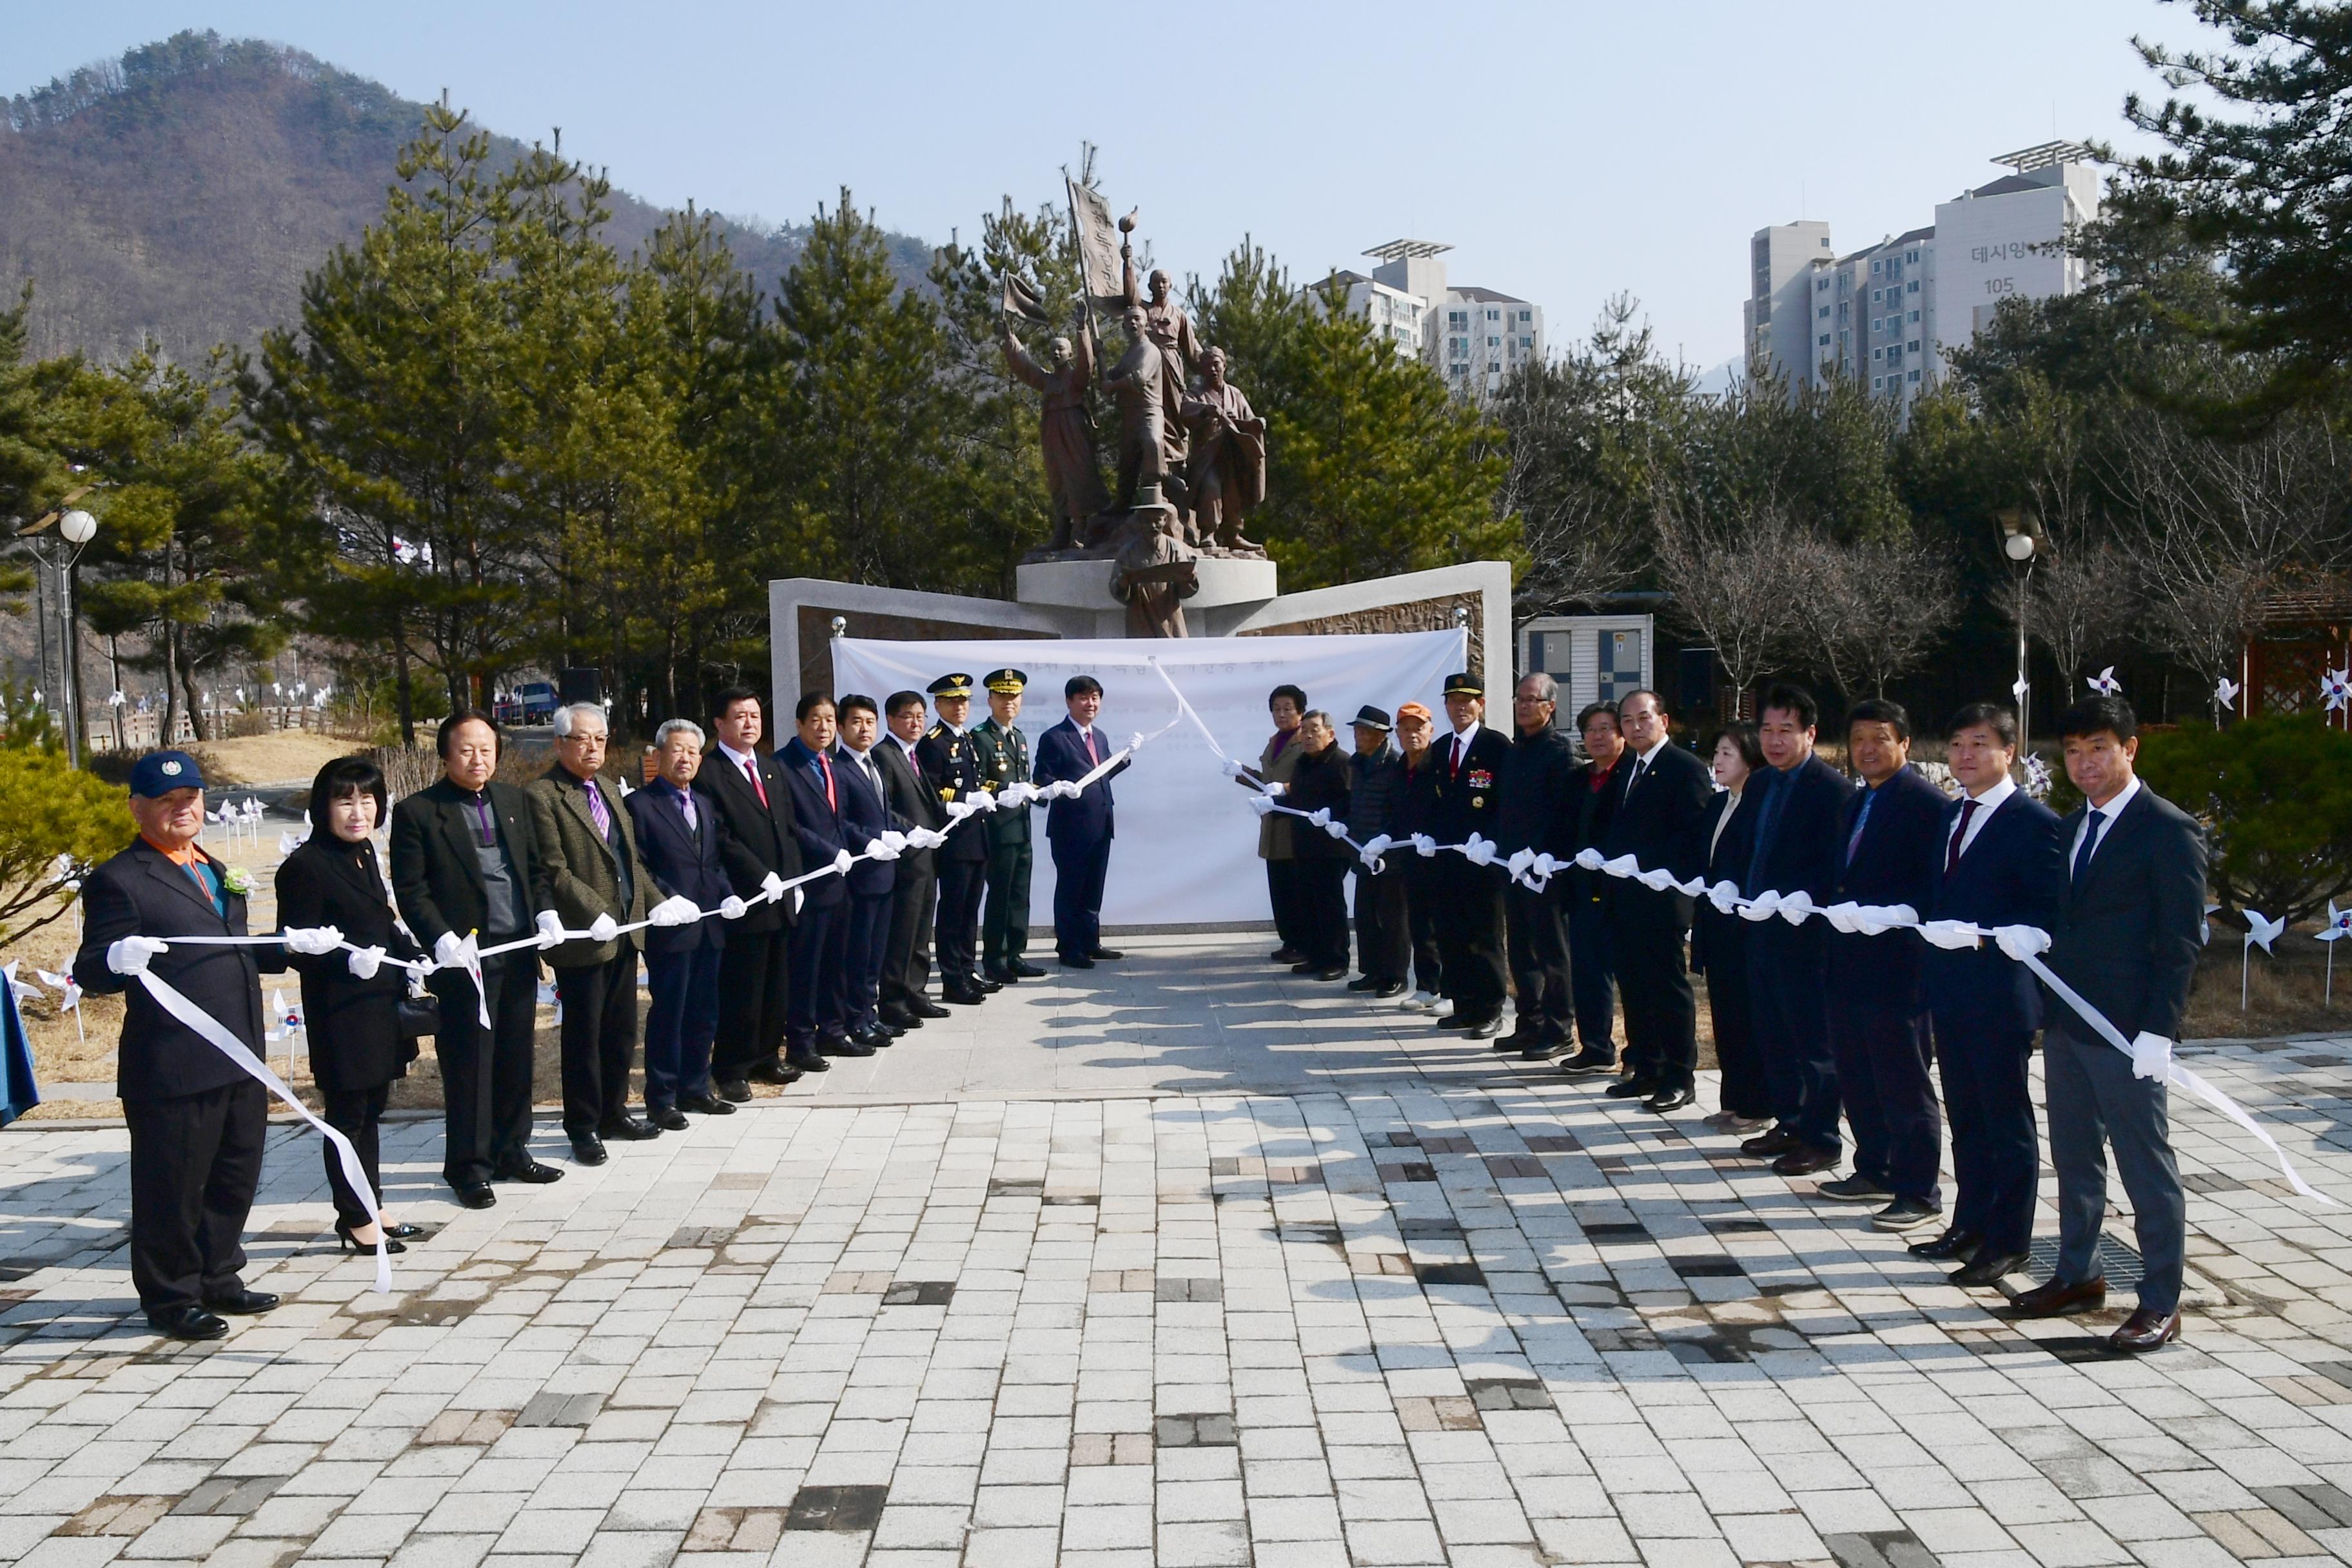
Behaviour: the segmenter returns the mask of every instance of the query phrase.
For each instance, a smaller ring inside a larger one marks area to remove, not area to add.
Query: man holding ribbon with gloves
[[[127,994],[116,1079],[131,1141],[131,1273],[149,1325],[175,1340],[218,1340],[228,1331],[221,1313],[266,1313],[280,1298],[244,1287],[242,1235],[260,1175],[269,1100],[266,1089],[198,1029],[173,1016],[134,976],[150,969],[258,1058],[265,1036],[259,973],[284,972],[283,949],[271,945],[167,945],[158,939],[247,936],[246,873],[216,863],[196,845],[204,822],[204,780],[193,755],[168,749],[140,757],[130,777],[130,809],[141,836],[89,876],[81,889],[85,926],[72,976],[87,994]]]

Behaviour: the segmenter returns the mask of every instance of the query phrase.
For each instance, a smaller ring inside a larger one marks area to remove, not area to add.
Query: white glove
[[[538,935],[538,949],[546,951],[561,944],[565,938],[561,917],[553,910],[542,910],[536,916],[535,926]]]
[[[1375,843],[1381,845],[1379,849],[1369,844],[1359,848],[1359,857],[1361,864],[1370,871],[1377,874],[1384,869],[1382,851],[1388,847],[1376,838]]]
[[[1538,852],[1533,858],[1531,865],[1536,875],[1547,880],[1559,872],[1565,863],[1558,860],[1548,852]]]
[[[1326,822],[1323,826],[1323,830],[1333,838],[1344,840],[1348,835],[1348,823],[1334,820]]]
[[[992,812],[997,809],[999,804],[996,795],[983,790],[971,792],[967,798],[971,809],[977,812]]]
[[[1271,795],[1258,795],[1249,797],[1248,803],[1251,809],[1262,818],[1270,816],[1274,810],[1276,803]]]
[[[1507,872],[1515,881],[1523,880],[1527,876],[1536,858],[1536,852],[1530,848],[1523,847],[1511,855],[1506,864]]]
[[[903,838],[895,834],[886,834],[870,839],[864,851],[866,858],[877,862],[888,862],[898,858],[903,847]],[[895,846],[889,840],[894,837],[900,837],[900,842]]]
[[[1575,865],[1582,868],[1593,871],[1601,870],[1605,863],[1604,858],[1596,847],[1587,847],[1574,857]]]
[[[1706,890],[1706,897],[1720,914],[1731,914],[1738,910],[1740,894],[1738,883],[1728,879],[1723,879]]]
[[[1949,951],[1973,950],[1980,947],[1981,941],[1969,922],[1950,920],[1926,921],[1919,928],[1922,937],[1932,945]]]
[[[795,887],[790,889],[792,900],[792,910],[795,915],[804,908],[804,893],[803,888]]]
[[[2019,925],[2000,927],[1992,933],[2000,951],[2011,959],[2020,963],[2048,951],[2051,945],[2050,935],[2037,928]]]
[[[1859,929],[1861,906],[1849,900],[1822,909],[1820,912],[1834,930],[1845,934],[1854,934]]]
[[[1396,842],[1391,836],[1383,833],[1375,836],[1361,846],[1360,852],[1367,865],[1370,865]]]
[[[1768,889],[1738,908],[1738,911],[1744,918],[1759,922],[1773,917],[1780,911],[1780,896],[1777,890]]]
[[[1263,786],[1263,793],[1270,797],[1280,797],[1287,795],[1287,784],[1278,781],[1265,783]]]
[[[1874,906],[1874,910],[1884,929],[1916,929],[1922,922],[1916,910],[1908,904],[1899,904],[1893,906]]]
[[[1239,780],[1248,771],[1244,764],[1234,759],[1226,758],[1222,765],[1222,771],[1227,778]]]
[[[588,929],[589,939],[600,944],[613,941],[617,937],[619,923],[610,913],[600,912],[591,923]]]
[[[837,852],[833,864],[833,868],[836,873],[846,876],[855,863],[856,857],[849,850],[843,848]]]
[[[2134,1074],[2136,1078],[2162,1082],[2168,1079],[2174,1042],[2168,1038],[2144,1030],[2130,1042]]]
[[[1633,879],[1653,890],[1664,891],[1670,889],[1680,891],[1680,883],[1666,868],[1654,868],[1637,873]]]
[[[940,830],[926,828],[917,828],[907,836],[908,847],[919,849],[929,849],[939,847],[946,842],[946,834]]]
[[[764,877],[761,886],[761,895],[772,901],[780,901],[787,891],[784,883],[779,874],[772,871]]]
[[[1809,893],[1801,889],[1781,897],[1778,911],[1791,925],[1801,924],[1805,919],[1818,911]]]
[[[1411,842],[1417,855],[1424,858],[1433,858],[1437,853],[1438,847],[1433,837],[1425,834],[1416,833],[1411,837]]]
[[[1139,732],[1132,732],[1128,738],[1124,750],[1130,756],[1139,752],[1145,742],[1145,737]]]
[[[1496,847],[1494,842],[1473,833],[1469,837],[1462,847],[1462,853],[1473,866],[1485,867],[1492,865]]]
[[[719,913],[723,919],[730,921],[740,920],[748,913],[748,906],[741,898],[730,893],[719,905]]]
[[[289,952],[304,955],[319,955],[334,951],[341,942],[341,933],[338,928],[329,925],[316,928],[289,928],[280,932],[281,942]]]
[[[464,968],[467,945],[466,940],[454,931],[445,931],[436,942],[434,953],[436,963],[443,968]]]
[[[1329,807],[1320,807],[1307,814],[1306,820],[1312,826],[1318,828],[1326,827],[1332,819]]]
[[[701,910],[695,901],[681,895],[674,895],[664,900],[648,911],[648,919],[652,925],[664,928],[686,926],[701,919]]]
[[[1036,796],[1037,791],[1032,784],[1015,781],[1002,786],[996,796],[1000,808],[1015,809],[1029,805]]]
[[[1083,793],[1081,784],[1076,780],[1062,780],[1054,786],[1054,793],[1066,799],[1078,799]]]
[[[116,973],[130,975],[146,972],[152,957],[168,952],[168,944],[159,940],[134,934],[111,943],[107,953],[108,967]]]
[[[906,834],[895,829],[887,829],[878,836],[880,842],[892,851],[893,857],[909,847],[909,839]]]
[[[381,946],[373,946],[353,951],[347,955],[347,967],[353,976],[363,981],[374,978],[387,952]]]
[[[1639,875],[1641,868],[1635,857],[1628,854],[1603,860],[1597,868],[1606,875],[1622,878],[1633,878]]]

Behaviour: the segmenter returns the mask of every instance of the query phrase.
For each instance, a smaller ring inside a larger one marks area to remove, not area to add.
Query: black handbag
[[[436,1035],[438,1025],[438,1004],[431,995],[418,996],[403,994],[398,1004],[398,1031],[403,1039],[411,1041]]]

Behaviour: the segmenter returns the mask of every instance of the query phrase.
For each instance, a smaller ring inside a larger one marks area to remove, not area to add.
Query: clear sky
[[[1841,9],[1714,0],[1448,5],[1225,3],[1146,6],[701,0],[687,5],[478,0],[455,7],[240,0],[0,0],[0,92],[13,92],[186,26],[283,41],[420,100],[446,89],[488,126],[528,140],[561,125],[568,152],[607,164],[618,184],[650,201],[797,221],[846,184],[887,226],[940,241],[1009,195],[1024,207],[1060,198],[1059,170],[1090,140],[1114,210],[1140,205],[1142,231],[1161,263],[1205,274],[1247,233],[1305,280],[1398,236],[1452,243],[1451,277],[1541,303],[1555,344],[1582,332],[1607,295],[1629,289],[1642,300],[1667,349],[1705,368],[1738,353],[1748,235],[1769,222],[1824,218],[1841,252],[1932,220],[1933,204],[2000,174],[1990,157],[2056,136],[2120,139],[2125,93],[2162,89],[2130,47],[2132,36],[2201,42],[2186,6],[2150,0],[1972,0]]]

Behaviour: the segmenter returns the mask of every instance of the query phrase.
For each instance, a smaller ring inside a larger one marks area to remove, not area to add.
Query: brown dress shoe
[[[2078,1282],[2063,1282],[2055,1279],[2016,1296],[2011,1304],[2009,1315],[2018,1318],[2032,1319],[2074,1315],[2101,1309],[2105,1304],[2105,1286],[2103,1276]]]
[[[2179,1310],[2165,1314],[2144,1307],[2134,1311],[2105,1342],[2115,1352],[2129,1354],[2145,1353],[2158,1349],[2179,1336],[2182,1321]]]
[[[1773,1173],[1787,1177],[1810,1175],[1835,1168],[1841,1159],[1838,1152],[1810,1147],[1801,1143],[1775,1160],[1770,1167]]]

